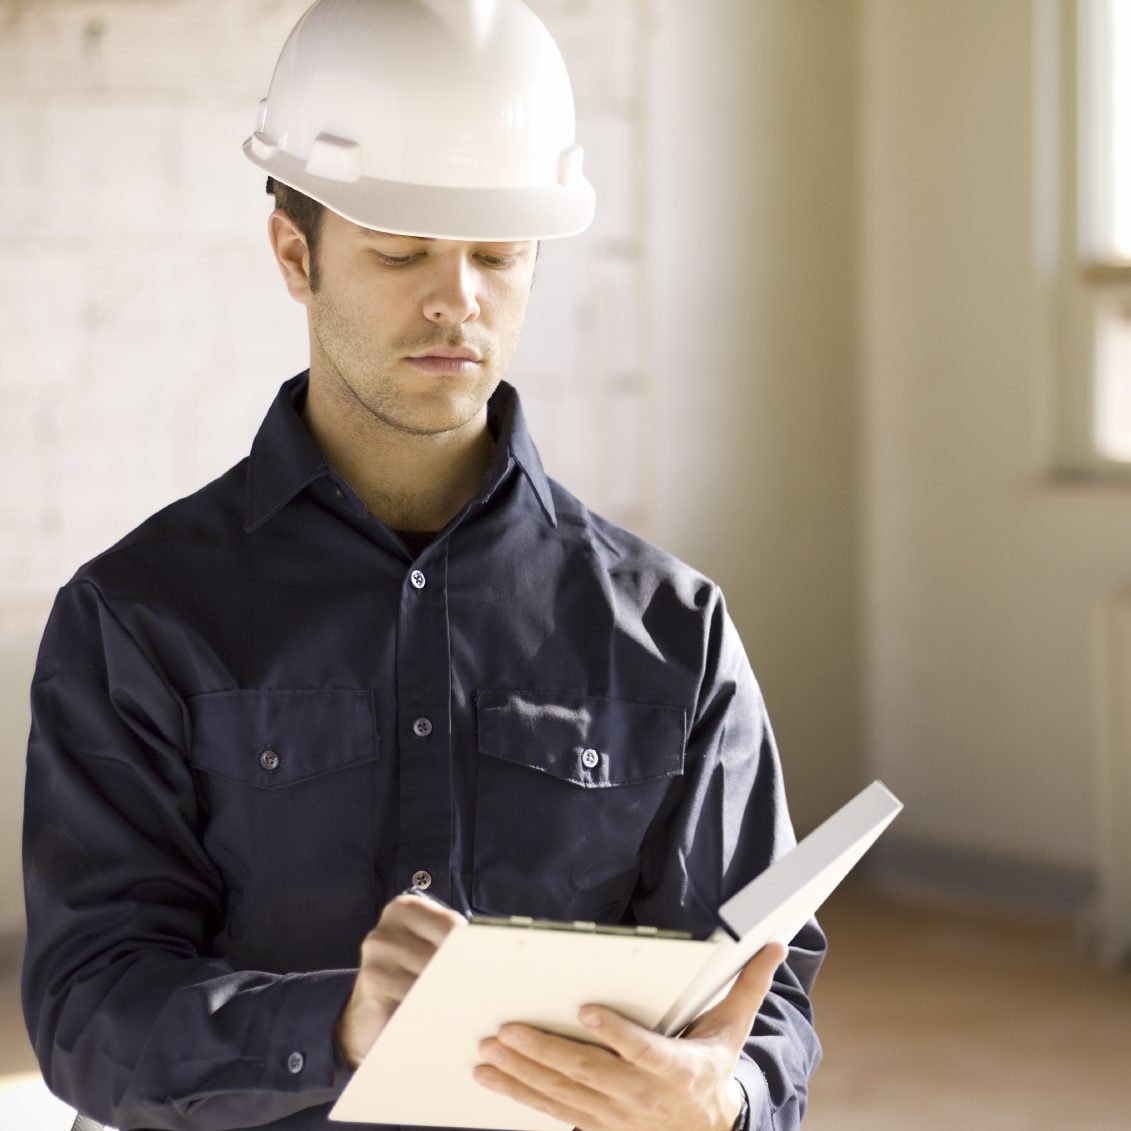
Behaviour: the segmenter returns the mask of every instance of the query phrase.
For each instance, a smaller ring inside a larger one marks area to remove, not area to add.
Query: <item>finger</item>
[[[456,911],[434,900],[415,895],[401,895],[389,902],[382,911],[376,930],[385,929],[407,931],[432,943],[434,947],[439,945],[454,927],[466,924],[466,919]]]
[[[509,1023],[500,1028],[496,1037],[483,1042],[484,1047],[496,1043],[528,1060],[535,1061],[562,1074],[587,1084],[594,1082],[603,1069],[617,1060],[614,1054],[604,1047],[548,1032],[520,1023]]]
[[[561,1070],[528,1056],[494,1038],[481,1042],[479,1052],[488,1063],[476,1077],[489,1086],[494,1085],[495,1090],[502,1090],[512,1083],[551,1101],[570,1114],[571,1124],[577,1124],[582,1116],[592,1116],[611,1106],[614,1101],[589,1083],[591,1073],[578,1058],[567,1054]],[[556,1038],[560,1044],[578,1046],[579,1051],[592,1046],[582,1046],[562,1038]]]
[[[361,968],[382,971],[408,970],[413,976],[419,975],[434,955],[437,947],[434,943],[411,932],[382,925],[373,931],[363,940],[361,948]]]
[[[628,1019],[606,1007],[586,1004],[579,1013],[579,1019],[593,1034],[594,1038],[622,1059],[648,1072],[662,1072],[670,1057],[670,1050],[666,1047],[668,1039]]]
[[[417,972],[405,966],[372,965],[363,966],[358,974],[357,981],[358,993],[368,1000],[387,1003],[393,1007],[404,1000],[419,976]]]
[[[737,1050],[745,1042],[757,1013],[772,984],[774,975],[788,953],[784,945],[775,941],[762,948],[743,968],[725,997],[716,1005],[696,1019],[684,1034],[685,1039],[711,1039],[722,1036]]]
[[[473,1071],[473,1079],[483,1087],[506,1096],[528,1107],[559,1120],[568,1127],[577,1128],[585,1126],[588,1121],[588,1113],[572,1109],[567,1103],[539,1091],[535,1088],[491,1065],[478,1065]]]
[[[377,925],[364,939],[361,948],[361,978],[364,983],[363,988],[368,994],[396,1001],[402,1000],[408,989],[432,959],[447,933],[467,921],[448,909],[438,906],[434,909],[442,914],[439,918],[427,910],[422,917],[416,907],[389,904],[383,913]],[[421,903],[416,897],[408,897],[408,902]]]

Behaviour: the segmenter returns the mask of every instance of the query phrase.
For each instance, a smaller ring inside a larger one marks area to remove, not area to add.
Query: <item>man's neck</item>
[[[402,531],[440,531],[479,490],[493,453],[493,442],[487,425],[486,410],[460,429],[433,435],[411,434],[383,422],[329,382],[316,380],[312,373],[302,419],[328,463],[353,488],[372,514],[392,529]]]

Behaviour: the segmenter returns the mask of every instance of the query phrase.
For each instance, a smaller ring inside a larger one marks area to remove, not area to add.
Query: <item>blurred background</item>
[[[806,1126],[835,1131],[969,1127],[1111,1129],[1131,1127],[1131,981],[1121,964],[1131,946],[1131,0],[530,0],[558,38],[573,77],[588,172],[600,194],[596,224],[583,238],[545,245],[523,342],[513,368],[549,472],[598,510],[690,561],[721,583],[771,707],[798,832],[808,831],[871,779],[880,776],[908,806],[858,876],[826,909],[833,947],[815,998],[826,1049]],[[266,247],[263,178],[240,154],[281,44],[308,0],[0,0],[0,910],[0,1083],[3,1126],[64,1127],[37,1085],[12,982],[22,944],[19,838],[28,681],[53,593],[78,567],[165,503],[189,492],[242,458],[279,382],[307,366],[303,312],[288,299]]]

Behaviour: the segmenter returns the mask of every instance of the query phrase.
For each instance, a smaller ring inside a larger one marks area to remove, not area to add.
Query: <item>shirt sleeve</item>
[[[223,920],[224,893],[220,875],[201,847],[197,800],[187,760],[187,716],[184,703],[123,627],[92,583],[80,580],[61,590],[49,621],[32,686],[32,722],[26,777],[24,855],[28,934],[22,989],[26,1022],[47,1085],[85,1114],[115,1126],[211,1131],[260,1125],[337,1098],[348,1075],[334,1054],[333,1027],[355,979],[353,970],[291,975],[238,971],[207,954],[206,941]]]
[[[715,590],[704,615],[703,664],[695,713],[690,721],[682,782],[655,820],[642,857],[641,878],[630,913],[636,922],[680,926],[705,936],[718,926],[717,908],[796,843],[786,803],[781,764],[763,699],[721,595]],[[822,1057],[808,995],[824,957],[827,941],[816,920],[810,920],[792,941],[757,1018],[735,1073],[748,1098],[749,1110],[744,1131],[798,1131],[807,1105],[808,1081]]]

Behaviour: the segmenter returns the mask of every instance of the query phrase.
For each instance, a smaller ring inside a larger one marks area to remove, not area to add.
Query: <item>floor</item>
[[[1131,1127],[1131,973],[1100,972],[1081,957],[1070,923],[949,906],[918,906],[843,888],[833,896],[820,917],[833,942],[813,997],[826,1058],[813,1081],[806,1131],[1129,1131]]]
[[[1097,971],[1079,956],[1070,924],[977,909],[919,905],[858,890],[840,890],[820,916],[834,942],[813,998],[826,1057],[812,1084],[808,1131],[1131,1131],[1131,975]],[[68,1131],[70,1112],[41,1087],[19,1018],[18,997],[13,979],[0,979],[0,1130],[5,1131]]]

